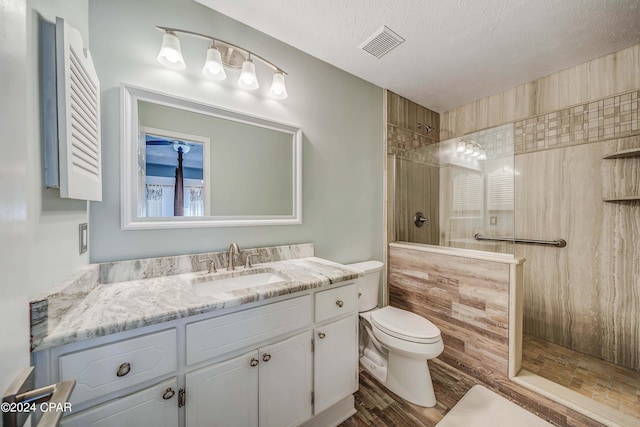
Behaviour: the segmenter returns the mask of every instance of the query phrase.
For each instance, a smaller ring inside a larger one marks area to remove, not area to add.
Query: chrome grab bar
[[[553,246],[561,248],[567,245],[566,241],[563,239],[559,239],[551,241],[542,240],[524,239],[513,238],[505,237],[495,237],[485,236],[480,233],[476,233],[474,236],[474,239],[480,241],[497,241],[515,243],[531,244],[535,244]]]

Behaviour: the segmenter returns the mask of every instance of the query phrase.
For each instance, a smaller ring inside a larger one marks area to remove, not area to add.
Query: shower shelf
[[[640,201],[640,196],[628,196],[624,197],[606,198],[603,199],[604,202],[616,202],[635,201]]]
[[[628,159],[633,163],[628,163],[625,161],[610,163],[610,165],[615,165],[615,169],[619,172],[615,173],[611,173],[611,179],[616,180],[615,176],[623,176],[631,172],[631,168],[636,165],[636,161],[640,160],[640,147],[622,150],[610,154],[603,157],[603,159]],[[625,202],[640,201],[640,195],[632,194],[637,192],[637,186],[627,184],[623,181],[618,183],[618,185],[624,185],[626,191],[617,191],[620,196],[608,197],[604,197],[603,202]]]
[[[631,157],[640,157],[640,148],[632,148],[634,149],[629,149],[616,152],[603,157],[603,159],[613,159]]]

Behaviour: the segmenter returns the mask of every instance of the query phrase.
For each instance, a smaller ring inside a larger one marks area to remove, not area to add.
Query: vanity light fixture
[[[455,150],[458,155],[467,158],[475,159],[480,160],[486,160],[487,158],[486,152],[479,143],[473,140],[459,139],[455,146],[456,148]]]
[[[158,30],[164,33],[162,46],[156,60],[168,68],[176,70],[186,69],[186,65],[181,53],[180,44],[177,33],[184,34],[207,40],[211,43],[206,52],[206,59],[202,71],[203,75],[211,79],[220,81],[226,79],[225,67],[232,69],[241,70],[237,85],[246,90],[255,90],[259,88],[259,84],[255,67],[254,60],[260,61],[274,71],[271,87],[269,93],[272,98],[280,100],[288,97],[285,82],[286,72],[271,62],[244,48],[214,37],[186,30],[157,26]]]
[[[465,154],[469,154],[469,155],[473,154],[474,145],[471,142],[467,142],[466,145]]]

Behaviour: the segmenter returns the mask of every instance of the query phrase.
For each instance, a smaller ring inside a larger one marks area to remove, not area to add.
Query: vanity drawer
[[[64,355],[59,358],[60,381],[76,379],[76,386],[70,398],[71,403],[75,404],[86,401],[165,375],[173,373],[177,370],[176,335],[175,328],[163,331],[84,350]]]
[[[187,365],[192,365],[263,341],[307,326],[312,322],[310,294],[295,298],[239,312],[188,324],[186,330],[186,353]]]
[[[355,284],[352,284],[325,291],[319,292],[315,295],[315,321],[320,322],[342,314],[357,310],[357,288]]]

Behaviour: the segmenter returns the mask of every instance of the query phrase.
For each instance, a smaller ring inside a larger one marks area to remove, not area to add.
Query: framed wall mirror
[[[121,85],[122,116],[121,167],[122,230],[143,229],[301,224],[301,151],[302,147],[301,128],[138,87]]]

